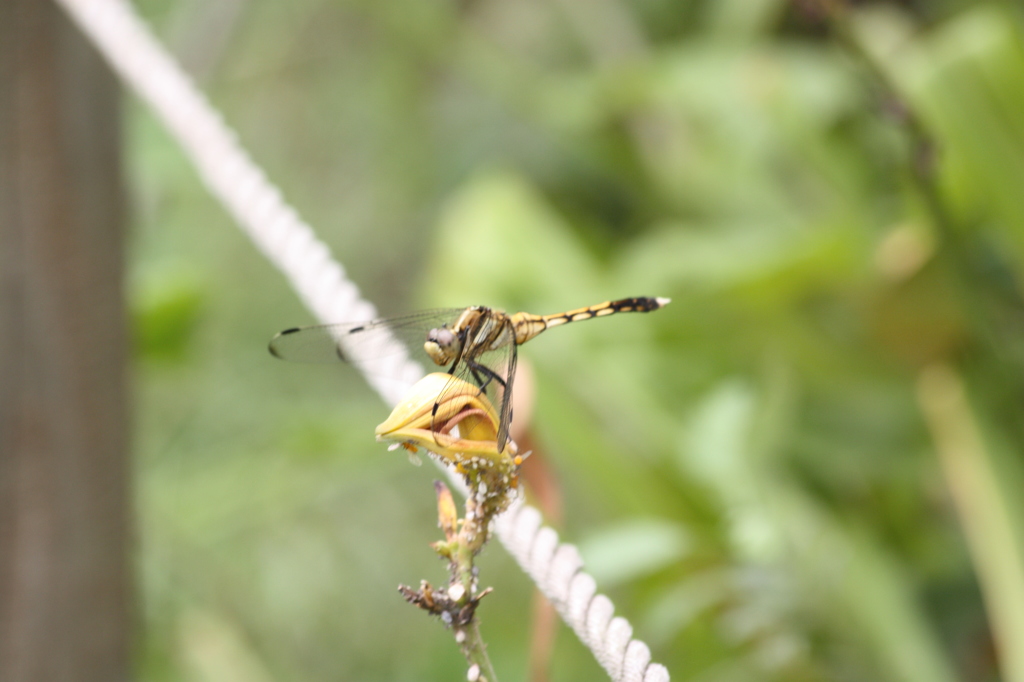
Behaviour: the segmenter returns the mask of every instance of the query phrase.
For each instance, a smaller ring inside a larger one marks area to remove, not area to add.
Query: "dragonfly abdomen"
[[[622,312],[650,312],[661,308],[669,303],[670,299],[658,297],[635,297],[612,301],[608,301],[595,305],[556,314],[542,316],[521,312],[510,317],[516,332],[516,343],[521,344],[531,339],[546,329],[576,321],[580,321]]]

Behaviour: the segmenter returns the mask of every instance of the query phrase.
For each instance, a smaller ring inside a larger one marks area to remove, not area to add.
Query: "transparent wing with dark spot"
[[[497,437],[497,445],[499,452],[503,450],[508,439],[509,427],[511,419],[511,392],[517,357],[517,347],[511,335],[510,342],[496,349],[474,353],[466,353],[458,362],[453,373],[454,378],[461,379],[464,383],[450,380],[438,397],[438,403],[455,395],[460,391],[466,391],[467,384],[477,391],[483,391],[498,413],[500,420]],[[431,429],[438,432],[444,428],[444,424],[435,423]]]
[[[422,348],[429,330],[453,323],[465,309],[456,308],[427,310],[406,315],[364,322],[308,326],[289,329],[279,333],[270,341],[269,350],[274,356],[289,361],[308,363],[327,363],[346,362],[367,370],[375,361],[405,351],[413,358],[423,363],[427,371],[436,366]],[[397,340],[401,346],[394,345]]]

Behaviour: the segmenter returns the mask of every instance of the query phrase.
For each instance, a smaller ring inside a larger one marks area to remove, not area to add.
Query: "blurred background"
[[[670,296],[673,305],[652,315],[623,315],[547,334],[522,348],[537,382],[531,441],[541,466],[533,475],[565,541],[578,544],[592,574],[676,681],[1024,681],[1024,306],[1024,13],[1019,3],[960,0],[843,3],[839,0],[294,0],[143,0],[137,7],[205,89],[244,143],[383,313],[478,304],[544,314],[632,295]],[[465,665],[445,628],[403,602],[395,586],[445,578],[428,543],[438,538],[430,466],[416,467],[372,440],[388,409],[351,368],[291,365],[270,358],[265,342],[282,328],[314,322],[284,282],[210,197],[161,125],[129,95],[124,117],[125,175],[130,187],[128,281],[134,352],[132,401],[138,680],[225,682],[463,679]],[[496,588],[478,613],[500,680],[603,680],[603,672],[573,635],[559,624],[549,661],[536,643],[532,585],[496,542],[482,557],[482,583]]]

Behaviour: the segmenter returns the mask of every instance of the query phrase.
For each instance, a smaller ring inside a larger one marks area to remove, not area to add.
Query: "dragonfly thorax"
[[[458,335],[446,327],[432,329],[428,332],[427,339],[424,345],[424,350],[435,364],[442,366],[449,364],[458,357],[462,347],[462,343]]]

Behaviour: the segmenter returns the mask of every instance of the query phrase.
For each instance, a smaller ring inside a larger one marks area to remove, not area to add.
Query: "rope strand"
[[[540,512],[533,507],[519,502],[495,521],[495,529],[504,546],[552,604],[566,623],[592,652],[598,662],[615,682],[669,682],[669,673],[664,666],[651,662],[650,649],[641,641],[632,639],[632,627],[624,617],[613,617],[614,605],[606,596],[596,593],[596,584],[593,578],[583,570],[583,563],[577,549],[572,544],[560,544],[555,530],[543,525]]]
[[[363,298],[324,244],[241,147],[233,131],[161,45],[126,0],[57,0],[137,96],[146,102],[183,149],[212,195],[218,199],[268,260],[282,272],[307,307],[324,323],[375,319],[377,309]],[[605,595],[596,594],[596,581],[582,570],[583,563],[575,546],[559,543],[556,531],[542,525],[540,512],[520,501],[494,523],[498,538],[615,682],[668,682],[669,675],[665,666],[650,663],[650,649],[641,641],[632,639],[632,626],[622,617],[613,617],[614,605]],[[395,405],[424,371],[420,365],[402,354],[394,354],[365,373],[366,379],[389,405]],[[465,493],[461,479],[455,478],[452,483]],[[377,379],[383,376],[400,377],[400,382]]]

